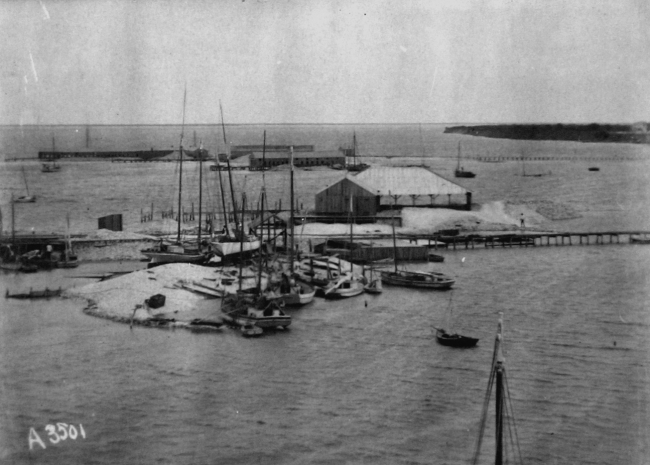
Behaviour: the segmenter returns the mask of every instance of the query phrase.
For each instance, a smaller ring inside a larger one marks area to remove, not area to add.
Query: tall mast
[[[396,202],[396,198],[397,196],[394,197],[393,209],[392,222],[391,220],[392,225],[393,247],[393,253],[395,272],[397,273],[398,270],[397,265],[397,250],[396,243],[395,224],[395,220],[394,209]],[[390,191],[388,195],[391,195]]]
[[[356,168],[356,153],[357,149],[356,132],[353,132],[353,164]]]
[[[234,193],[231,170],[230,165],[230,153],[227,142],[226,137],[225,126],[221,101],[219,101],[220,111],[222,123],[222,128],[224,144],[226,145],[227,157],[227,163],[231,195],[233,206],[233,213],[235,225],[236,230],[238,226],[238,219],[237,214],[236,201]],[[243,217],[242,219],[242,230],[243,228]]]
[[[201,239],[202,217],[202,173],[203,171],[202,167],[203,163],[203,157],[201,156],[202,148],[203,150],[202,142],[200,142],[199,155],[199,196],[198,219],[198,234],[197,243],[199,254],[201,251]]]
[[[294,240],[294,174],[293,151],[293,145],[290,148],[290,219],[291,229],[290,252],[290,270],[293,274],[294,265],[293,261],[294,247],[295,247]]]
[[[265,187],[265,170],[266,166],[265,159],[266,136],[266,130],[264,130],[263,142],[262,163],[262,170],[263,190]]]
[[[217,143],[217,152],[216,159],[219,182],[221,200],[223,213],[225,232],[229,236],[228,220],[227,213],[225,196],[221,171],[221,167],[219,166],[220,160],[219,162],[218,145]]]
[[[350,261],[352,261],[353,249],[353,220],[354,216],[353,211],[353,196],[351,192],[350,197],[349,213],[350,219],[350,257],[349,255]]]
[[[22,172],[26,189],[26,193],[29,198],[29,190],[26,175],[25,170],[23,165],[22,170]]]
[[[182,189],[183,147],[184,126],[185,118],[186,96],[186,87],[185,85],[183,103],[182,124],[179,147],[180,158],[179,179],[178,207],[178,217],[177,238],[177,242],[180,243],[181,232],[182,210]]]
[[[505,398],[504,397],[504,376],[505,374],[504,359],[501,346],[502,338],[503,321],[502,312],[500,312],[498,330],[495,343],[496,355],[495,371],[496,373],[496,438],[495,465],[503,465],[503,426],[505,418],[504,413]]]
[[[240,235],[240,246],[239,269],[239,291],[242,291],[242,286],[243,264],[244,259],[243,256],[243,246],[244,236],[243,231]],[[246,194],[244,191],[242,194],[242,219],[244,214],[243,209],[245,208],[246,200]],[[243,230],[243,223],[242,228]]]
[[[15,244],[15,208],[14,195],[12,191],[11,198],[11,206],[12,226],[12,244]]]

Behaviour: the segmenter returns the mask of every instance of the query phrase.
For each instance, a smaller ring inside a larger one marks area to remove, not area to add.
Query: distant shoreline
[[[636,123],[631,125],[617,124],[593,124],[503,124],[468,126],[454,126],[446,127],[444,132],[483,137],[522,140],[554,140],[599,143],[623,143],[650,144],[650,123]]]

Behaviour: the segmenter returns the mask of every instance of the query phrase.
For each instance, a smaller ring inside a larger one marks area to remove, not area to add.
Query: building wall
[[[345,167],[346,161],[345,156],[342,155],[338,156],[314,156],[302,157],[299,155],[294,154],[294,166],[298,167],[321,166],[331,166],[337,164]],[[255,156],[251,156],[249,165],[251,170],[258,170],[264,167],[269,168],[277,166],[289,164],[290,162],[290,157],[288,154],[278,156],[276,153],[271,156],[267,155],[264,160],[260,157]]]
[[[373,216],[377,213],[379,205],[379,198],[372,193],[353,183],[346,179],[342,180],[317,194],[315,205],[317,213],[348,213],[350,209],[350,197],[352,197],[353,207],[353,214],[357,216]]]

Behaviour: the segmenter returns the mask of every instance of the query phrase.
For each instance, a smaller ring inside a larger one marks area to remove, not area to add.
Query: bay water
[[[227,328],[217,335],[134,327],[84,315],[84,302],[69,299],[3,300],[0,313],[0,458],[3,463],[32,464],[196,463],[335,464],[446,464],[469,463],[474,453],[499,312],[504,313],[506,365],[521,452],[526,463],[645,464],[650,457],[649,320],[650,248],[643,245],[591,245],[443,251],[444,264],[410,264],[411,269],[437,269],[457,278],[453,292],[435,292],[386,287],[383,294],[333,302],[321,300],[290,312],[294,320],[289,330],[250,340]],[[546,200],[571,206],[577,217],[551,223],[559,230],[643,230],[648,227],[646,148],[633,146],[499,141],[442,134],[441,126],[354,128],[370,155],[397,157],[380,161],[386,164],[416,164],[423,158],[443,175],[454,170],[458,137],[462,138],[464,150],[518,152],[520,148],[560,158],[583,150],[577,161],[532,161],[529,168],[552,173],[541,178],[522,178],[518,162],[464,164],[479,176],[461,183],[474,192],[474,202]],[[173,193],[174,164],[133,164],[63,161],[59,179],[34,170],[34,159],[1,164],[4,230],[8,231],[7,198],[23,186],[22,166],[39,198],[35,205],[21,204],[15,213],[19,229],[62,231],[68,214],[76,231],[92,230],[101,214],[124,213],[127,225],[138,223],[140,209]],[[141,262],[86,262],[76,269],[23,274],[0,273],[0,292],[78,286],[93,282],[77,276],[145,267]],[[330,144],[335,149],[349,138],[352,127],[287,128],[277,142]],[[433,326],[452,326],[457,332],[481,338],[475,349],[455,350],[436,344]],[[307,204],[314,192],[343,176],[333,170],[298,173],[298,187]],[[127,149],[136,149],[133,139],[156,140],[148,128],[93,128],[91,134],[107,131]],[[286,194],[286,173],[268,173],[266,181],[278,200]],[[234,178],[240,190],[257,191],[259,178],[242,171]],[[490,437],[485,439],[481,463],[491,463],[494,449]],[[420,155],[429,140],[447,149]],[[586,170],[597,161],[602,171],[595,174]],[[39,129],[44,146],[51,128]],[[9,140],[33,140],[14,133]],[[612,161],[622,154],[634,160]],[[241,136],[240,143],[259,143]],[[65,142],[67,128],[56,139]]]

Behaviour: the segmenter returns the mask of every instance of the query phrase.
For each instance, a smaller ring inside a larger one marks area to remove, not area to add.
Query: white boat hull
[[[212,246],[217,254],[223,257],[232,256],[243,253],[254,251],[259,249],[261,245],[261,240],[253,240],[255,241],[233,242],[212,242]]]

